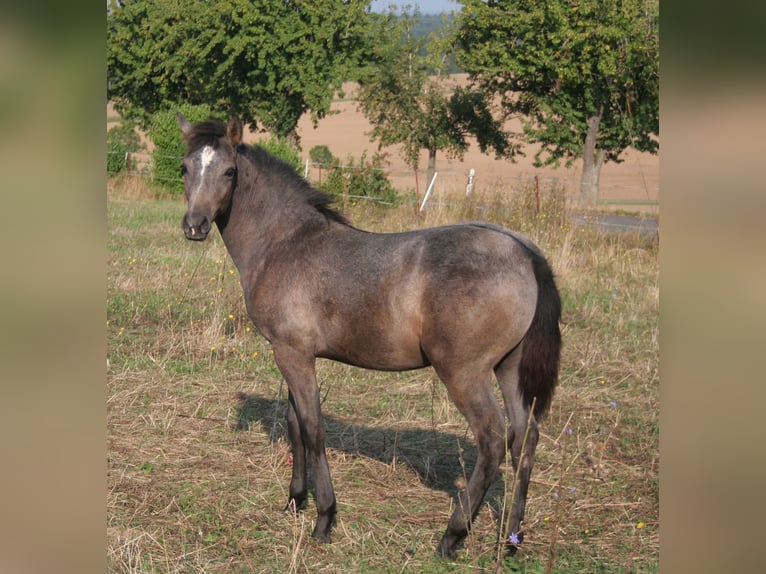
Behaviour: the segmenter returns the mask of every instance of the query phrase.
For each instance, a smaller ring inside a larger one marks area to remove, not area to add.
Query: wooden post
[[[535,175],[535,188],[536,210],[536,214],[539,214],[540,208],[540,203],[539,184],[539,180],[537,175]]]
[[[419,211],[418,207],[420,203],[419,194],[419,190],[418,173],[416,168],[414,171],[415,180],[416,202],[416,215],[419,215],[420,211]]]

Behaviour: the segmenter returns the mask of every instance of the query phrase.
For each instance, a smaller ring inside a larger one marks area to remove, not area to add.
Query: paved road
[[[640,234],[649,237],[657,237],[659,233],[659,227],[656,219],[649,217],[641,217],[637,216],[597,213],[591,213],[571,212],[570,217],[573,224],[585,226],[591,225],[596,226],[606,232],[631,232]]]

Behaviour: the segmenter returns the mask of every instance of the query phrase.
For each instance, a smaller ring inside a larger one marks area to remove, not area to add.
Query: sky
[[[455,0],[373,0],[371,4],[372,10],[378,12],[386,10],[391,3],[401,6],[409,4],[419,6],[421,14],[439,14],[443,12],[457,11],[463,6]]]

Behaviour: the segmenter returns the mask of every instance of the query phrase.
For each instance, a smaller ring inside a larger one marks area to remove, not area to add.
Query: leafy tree
[[[449,78],[443,72],[449,64],[447,46],[443,39],[433,35],[417,37],[413,32],[419,14],[405,11],[399,16],[391,13],[373,16],[370,45],[374,47],[368,63],[361,75],[359,97],[361,110],[374,127],[371,134],[383,146],[401,144],[403,158],[412,168],[417,169],[421,150],[428,150],[428,181],[432,178],[435,168],[437,152],[442,151],[450,157],[462,157],[469,144],[468,135],[475,136],[482,151],[495,150],[497,154],[512,154],[515,150],[501,129],[501,122],[493,117],[489,110],[489,101],[483,93],[449,85]]]
[[[315,122],[329,112],[334,93],[352,73],[361,57],[369,0],[225,0],[213,2],[193,0],[113,0],[107,19],[107,62],[110,98],[114,100],[116,109],[126,117],[136,117],[145,126],[153,112],[176,107],[181,103],[210,105],[215,114],[226,115],[236,114],[253,128],[259,123],[280,137],[295,136],[295,129],[301,116],[309,110]]]
[[[312,147],[309,151],[309,157],[313,163],[323,166],[330,166],[339,161],[334,157],[327,145],[322,144]]]
[[[569,166],[576,159],[583,158],[579,204],[590,207],[597,202],[600,171],[605,161],[620,162],[619,156],[628,147],[654,153],[658,152],[659,118],[658,0],[463,0],[464,6],[457,23],[458,65],[468,72],[480,88],[498,96],[507,114],[520,114],[526,140],[542,144],[536,159],[537,165],[558,165],[563,158]]]
[[[199,105],[181,104],[175,109],[164,109],[153,114],[150,119],[148,127],[148,134],[155,146],[152,154],[153,158],[153,173],[155,181],[161,185],[179,194],[183,192],[183,181],[180,171],[181,159],[186,153],[187,149],[178,126],[177,113],[181,112],[190,122],[196,122],[208,119],[211,115],[211,110],[209,106],[203,104]]]

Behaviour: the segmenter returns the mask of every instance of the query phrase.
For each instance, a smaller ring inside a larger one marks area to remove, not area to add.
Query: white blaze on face
[[[200,179],[204,178],[204,173],[206,169],[212,161],[215,155],[214,149],[210,146],[205,146],[201,152],[201,164]]]
[[[189,211],[193,211],[198,200],[198,197],[205,183],[204,179],[204,175],[207,168],[212,162],[215,156],[215,150],[210,146],[206,146],[201,150],[200,159],[201,168],[198,181],[197,182],[196,189],[190,194],[189,201]]]

